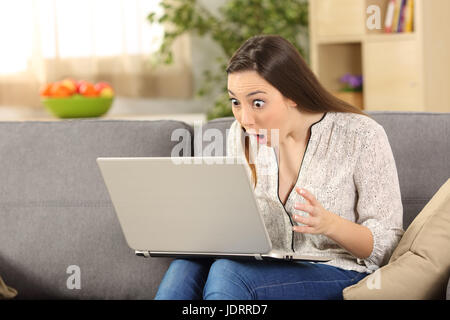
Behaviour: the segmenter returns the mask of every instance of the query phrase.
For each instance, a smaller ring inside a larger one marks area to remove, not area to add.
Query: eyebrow
[[[266,94],[266,92],[260,91],[254,91],[256,92],[252,92],[248,94],[247,93],[247,97],[260,93],[262,93]],[[235,96],[235,94],[230,90],[228,90],[228,92]]]

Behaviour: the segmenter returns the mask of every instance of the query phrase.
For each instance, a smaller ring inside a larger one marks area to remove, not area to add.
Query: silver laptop
[[[182,257],[243,258],[261,260],[297,260],[319,262],[330,261],[332,257],[316,257],[272,250],[272,245],[257,204],[243,158],[229,157],[151,157],[147,158],[96,158],[128,246],[139,256],[150,257]]]

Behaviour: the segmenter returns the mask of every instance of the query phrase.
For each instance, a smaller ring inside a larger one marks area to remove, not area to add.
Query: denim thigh
[[[219,259],[212,264],[205,286],[203,294],[203,299],[220,300],[232,299],[237,300],[261,300],[268,299],[273,300],[278,299],[293,300],[304,299],[308,300],[319,299],[343,299],[342,290],[348,286],[355,284],[369,274],[348,270],[319,263],[307,262],[261,261],[242,261],[226,259]]]
[[[210,267],[214,260],[212,259],[174,259],[171,263],[160,284],[154,300],[195,300],[202,299],[203,295],[203,290],[208,274]]]

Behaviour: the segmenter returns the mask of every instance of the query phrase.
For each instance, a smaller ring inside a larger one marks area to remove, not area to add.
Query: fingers
[[[295,226],[292,228],[294,232],[305,233],[316,234],[317,232],[316,227],[313,220],[315,218],[300,216],[302,215],[295,214],[293,217],[295,221],[299,223],[304,224],[303,226]]]
[[[311,226],[311,218],[309,217],[302,216],[298,214],[294,214],[293,217],[294,221],[295,221],[302,224],[306,225]]]
[[[304,225],[302,226],[295,226],[292,228],[294,232],[315,234],[319,232],[320,228],[319,227],[320,223],[321,209],[322,208],[320,204],[317,200],[312,193],[305,189],[296,187],[296,192],[302,196],[303,198],[307,200],[307,203],[295,203],[294,208],[310,214],[306,217],[298,214],[293,214],[293,220]]]
[[[296,187],[296,190],[298,194],[299,194],[308,201],[314,206],[318,204],[318,202],[312,193],[311,193],[307,190],[302,188]]]
[[[311,204],[300,203],[296,203],[294,207],[295,209],[299,210],[312,214],[314,214],[314,206],[310,205]]]
[[[294,232],[304,233],[308,233],[312,234],[316,232],[315,231],[314,228],[307,226],[294,226],[293,229]]]

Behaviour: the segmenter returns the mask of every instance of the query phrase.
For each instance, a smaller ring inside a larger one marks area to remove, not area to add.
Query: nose
[[[247,108],[243,107],[241,110],[241,124],[246,127],[250,127],[254,125],[254,120],[252,114],[251,115],[252,111],[251,110],[247,110]]]

